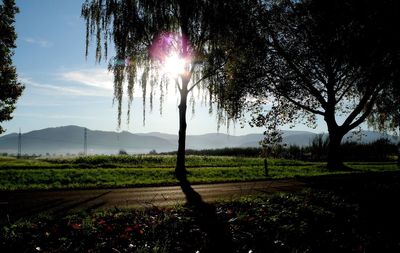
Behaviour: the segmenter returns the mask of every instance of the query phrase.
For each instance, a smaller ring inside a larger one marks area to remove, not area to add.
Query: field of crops
[[[147,155],[127,156],[91,156],[71,158],[27,159],[18,159],[11,157],[0,157],[0,190],[62,189],[91,188],[108,188],[153,185],[170,185],[178,183],[174,176],[175,156]],[[188,156],[186,160],[189,180],[193,183],[227,182],[238,181],[259,180],[266,179],[263,159],[259,158],[204,156]],[[290,160],[270,159],[268,165],[268,177],[273,179],[323,175],[338,173],[356,173],[368,171],[385,171],[398,169],[395,163],[347,163],[354,171],[331,172],[325,169],[323,163],[316,163]]]

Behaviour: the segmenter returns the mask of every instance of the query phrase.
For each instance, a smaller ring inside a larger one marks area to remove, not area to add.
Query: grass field
[[[18,159],[11,157],[0,157],[0,190],[64,189],[89,188],[108,188],[153,185],[170,185],[178,183],[174,176],[175,156],[140,155],[132,156],[106,156],[102,155],[72,158],[32,159]],[[186,162],[189,173],[188,177],[191,183],[231,182],[236,181],[261,180],[266,178],[264,168],[263,159],[259,158],[200,156],[188,156]],[[273,179],[323,175],[339,173],[355,173],[371,171],[389,171],[398,169],[395,163],[348,163],[347,165],[354,169],[353,171],[330,172],[324,168],[324,163],[316,163],[290,160],[270,159],[269,164],[269,178]]]

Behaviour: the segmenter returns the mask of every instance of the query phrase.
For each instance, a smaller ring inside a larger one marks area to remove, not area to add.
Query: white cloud
[[[105,69],[97,68],[92,69],[85,69],[69,71],[65,71],[59,74],[61,80],[70,82],[72,84],[79,84],[91,88],[95,87],[99,93],[113,94],[112,92],[114,88],[114,78],[113,73]],[[167,101],[175,101],[179,95],[175,91],[174,82],[170,81],[168,95],[164,99]],[[135,85],[133,97],[138,98],[143,96],[142,89],[137,85]],[[154,93],[156,101],[159,97],[159,89],[155,88]],[[125,82],[124,87],[124,97],[128,96],[126,89],[127,85]],[[148,87],[146,97],[149,97],[150,87]],[[196,98],[197,94],[197,88],[194,91]]]
[[[24,102],[18,103],[18,106],[29,107],[53,107],[64,106],[64,104],[60,103],[49,103],[45,102],[45,103],[38,102],[34,102],[30,101],[32,102]]]
[[[48,114],[40,113],[42,114],[34,113],[15,113],[14,116],[17,117],[22,117],[37,118],[44,119],[42,118],[49,119],[75,119],[94,120],[98,118],[91,116],[84,116],[70,115],[66,115],[56,114],[58,115],[52,114]]]
[[[109,94],[114,94],[112,92],[114,88],[114,77],[112,72],[110,72],[106,69],[102,69],[96,68],[98,69],[86,69],[71,71],[63,72],[60,74],[61,80],[68,81],[75,84],[79,84],[93,88],[93,87],[97,88],[98,92],[101,92]],[[142,97],[142,89],[136,85],[133,96],[136,97]],[[126,82],[124,88],[124,97],[126,97]]]
[[[36,88],[43,89],[56,95],[64,95],[85,96],[109,96],[108,91],[107,93],[103,92],[99,92],[94,90],[88,89],[83,89],[71,88],[49,84],[45,84],[34,81],[32,79],[28,78],[19,78],[22,83]]]
[[[88,69],[84,70],[72,71],[64,72],[60,74],[62,79],[65,80],[82,84],[107,90],[112,90],[113,88],[113,77],[112,73],[111,73],[105,69]]]
[[[49,47],[53,45],[54,44],[46,40],[40,38],[36,38],[28,37],[23,39],[25,40],[24,41],[31,44],[39,45],[41,47],[45,48]]]

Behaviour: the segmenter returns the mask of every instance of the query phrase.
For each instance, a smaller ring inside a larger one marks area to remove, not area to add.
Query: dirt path
[[[108,189],[80,190],[42,191],[0,192],[0,223],[11,221],[45,211],[55,213],[64,213],[75,210],[92,210],[100,208],[111,208],[116,207],[120,208],[137,207],[162,206],[184,203],[185,199],[183,194],[178,186],[168,186],[166,187],[155,187]],[[297,191],[303,188],[305,184],[295,180],[273,180],[271,181],[264,181],[232,183],[215,184],[193,185],[194,189],[208,202],[220,199],[231,199],[237,197],[264,192],[265,193],[283,191]]]

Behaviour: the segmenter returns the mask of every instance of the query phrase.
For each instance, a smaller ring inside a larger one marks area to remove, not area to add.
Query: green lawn
[[[175,156],[138,155],[136,156],[93,156],[73,158],[41,159],[18,159],[7,157],[0,157],[0,190],[61,189],[122,187],[152,185],[170,185],[178,183],[174,176]],[[189,174],[188,177],[191,183],[231,182],[236,181],[261,180],[266,178],[262,158],[188,156],[186,161]],[[270,159],[269,164],[269,178],[273,179],[323,175],[339,173],[356,173],[370,171],[386,171],[398,169],[395,163],[347,163],[355,171],[337,172],[331,172],[326,170],[323,163],[316,163],[277,159]]]

